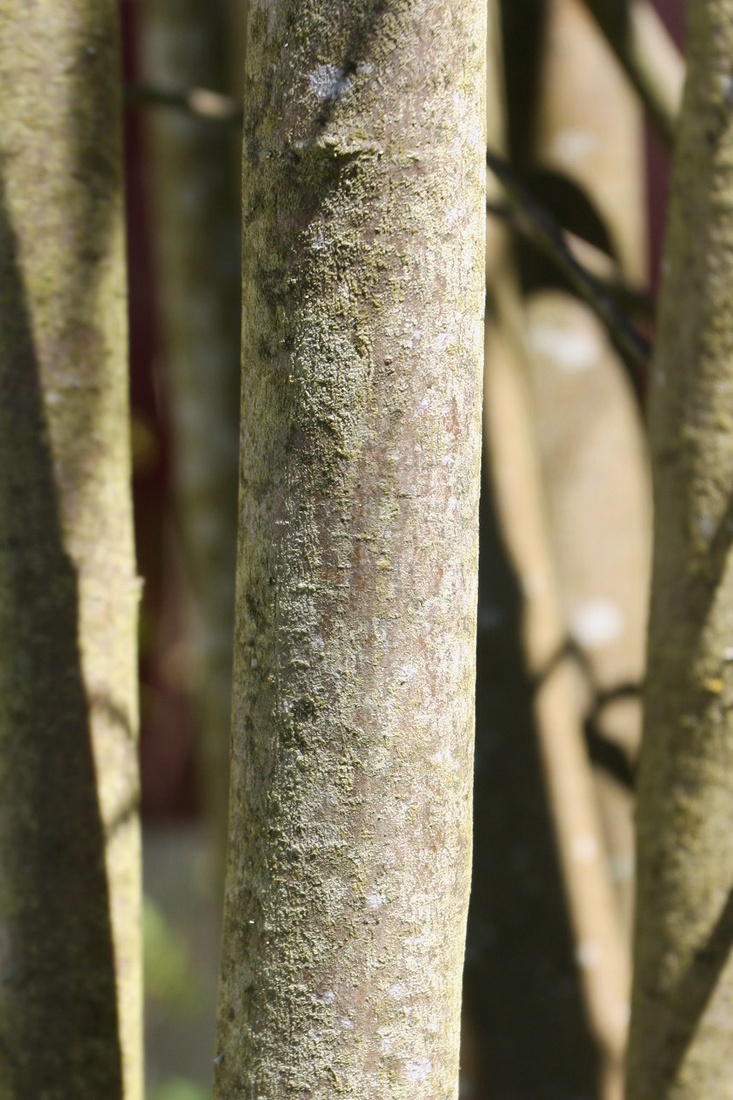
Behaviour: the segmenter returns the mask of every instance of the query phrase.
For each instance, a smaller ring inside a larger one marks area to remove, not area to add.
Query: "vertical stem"
[[[732,1095],[730,1052],[733,1046],[733,832],[733,665],[730,661],[733,635],[733,560],[731,553],[733,478],[733,315],[730,304],[733,293],[733,4],[728,0],[694,0],[689,11],[688,76],[675,155],[657,348],[650,395],[650,421],[655,501],[655,530],[645,722],[638,781],[639,886],[635,944],[635,976],[628,1071],[630,1099],[721,1100]]]
[[[454,1],[313,5],[269,1],[252,7],[245,93],[244,162],[244,369],[230,838],[215,1096],[279,1096],[445,1099],[456,1095],[461,981],[470,870],[472,764],[484,261],[484,158],[485,6]]]
[[[14,1100],[30,1097],[141,1100],[142,1076],[136,665],[135,638],[138,591],[132,541],[120,125],[120,87],[116,7],[101,0],[81,0],[76,4],[0,3],[0,639],[0,1098]]]

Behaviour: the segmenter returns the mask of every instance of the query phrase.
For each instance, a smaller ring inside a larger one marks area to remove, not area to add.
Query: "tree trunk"
[[[211,882],[217,897],[222,896],[227,826],[238,454],[240,313],[239,168],[235,166],[234,146],[241,147],[234,129],[223,124],[161,110],[150,112],[149,129],[155,200],[155,246],[175,449],[174,472],[177,517],[189,590],[188,635],[192,646],[203,796],[213,853]],[[206,88],[225,93],[230,0],[149,0],[145,7],[143,45],[144,67],[148,83],[166,89]]]
[[[692,0],[689,15],[688,75],[675,160],[669,232],[660,308],[659,341],[651,385],[650,410],[655,503],[655,533],[645,725],[638,784],[638,843],[639,875],[628,1093],[631,1100],[687,1100],[732,1098],[731,1053],[733,1046],[733,830],[733,663],[733,562],[731,551],[733,480],[733,161],[733,76],[733,3],[729,0]]]
[[[120,134],[120,83],[115,5],[91,0],[53,5],[0,3],[0,632],[0,1098],[7,1100],[43,1097],[49,1100],[137,1100],[142,1094],[136,667],[134,645],[138,591],[132,545]]]
[[[273,1097],[449,1098],[456,1095],[461,976],[469,878],[483,307],[485,10],[480,4],[355,4],[315,10],[286,0],[254,6],[250,15],[244,142],[244,367],[230,843],[215,1095]]]

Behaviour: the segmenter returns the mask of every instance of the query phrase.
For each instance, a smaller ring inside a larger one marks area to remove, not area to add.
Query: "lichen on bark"
[[[483,303],[485,10],[480,4],[350,3],[337,7],[287,2],[252,6],[245,92],[244,165],[244,347],[230,845],[215,1088],[216,1097],[421,1097],[446,1100],[456,1094],[461,975],[469,875]]]
[[[731,557],[731,500],[733,496],[733,322],[733,4],[728,0],[694,0],[689,10],[688,75],[674,165],[669,229],[660,306],[659,340],[649,397],[655,504],[655,532],[645,725],[638,778],[638,900],[628,1078],[629,1100],[722,1100],[733,1096],[730,1054],[733,1044],[733,832],[733,665],[730,661],[733,636],[733,561]]]
[[[0,1098],[138,1100],[142,1093],[139,922],[139,847],[137,813],[135,624],[138,587],[133,565],[127,388],[118,44],[115,6],[108,0],[58,4],[34,0],[26,4],[0,3]]]

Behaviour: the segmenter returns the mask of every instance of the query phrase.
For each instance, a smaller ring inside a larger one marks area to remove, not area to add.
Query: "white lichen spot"
[[[457,499],[454,495],[448,498],[447,509],[448,514],[452,514],[456,510],[458,503]]]
[[[311,246],[312,250],[317,251],[325,251],[329,246],[331,242],[329,237],[320,229],[315,234]]]
[[[395,1000],[400,1000],[406,995],[406,989],[401,983],[395,983],[388,991],[388,995]]]
[[[455,772],[460,768],[460,763],[454,757],[449,747],[434,754],[430,759],[433,764],[445,767]]]
[[[430,405],[430,401],[427,396],[423,398],[418,407],[418,412],[425,414],[429,409]]]
[[[708,516],[699,516],[697,522],[698,530],[702,538],[708,542],[715,534],[717,526],[715,520]]]
[[[719,78],[720,89],[724,100],[727,104],[733,104],[733,78],[729,75],[721,75]]]
[[[309,84],[311,92],[320,100],[336,100],[341,98],[351,90],[352,84],[342,69],[333,65],[320,65],[309,75]]]
[[[256,669],[258,666],[258,662],[257,658],[253,657],[251,660],[250,665],[251,669]]]
[[[554,155],[563,162],[575,164],[584,160],[594,152],[598,145],[598,138],[593,132],[576,127],[563,129],[556,137],[552,147]]]
[[[601,357],[602,348],[599,336],[593,328],[571,330],[546,324],[538,323],[531,326],[529,332],[529,342],[532,350],[548,359],[559,369],[566,373],[577,373],[596,367]]]
[[[393,1050],[393,1046],[392,1042],[387,1038],[381,1039],[381,1049],[382,1053],[386,1054],[390,1054]]]
[[[575,861],[582,864],[588,864],[593,862],[597,858],[599,850],[597,840],[591,835],[583,835],[574,838],[571,845],[572,856]]]
[[[334,1002],[335,998],[335,993],[329,990],[324,993],[320,998],[321,1002],[326,1005],[330,1005]]]
[[[318,652],[322,652],[325,648],[325,642],[323,638],[317,635],[311,639],[312,648]]]
[[[374,891],[366,896],[366,902],[368,907],[372,909],[380,909],[384,904],[386,899],[384,895],[378,891]]]
[[[602,951],[600,945],[594,941],[586,941],[579,944],[575,953],[575,958],[579,967],[586,970],[593,970],[598,964],[602,956]]]
[[[405,946],[410,949],[424,946],[427,942],[426,936],[416,936],[414,937],[409,937],[405,939]]]
[[[443,456],[441,464],[446,467],[452,467],[455,463],[455,456],[450,454]]]
[[[408,1061],[405,1066],[405,1073],[410,1084],[416,1084],[426,1080],[433,1073],[433,1068],[431,1062],[426,1058],[422,1058]]]
[[[373,72],[373,65],[365,61],[361,61],[357,63],[356,69],[359,74],[368,75]]]
[[[444,350],[455,345],[456,341],[455,334],[450,332],[439,333],[436,342],[437,346],[439,350]]]
[[[341,1029],[346,1031],[354,1029],[354,1022],[347,1018],[343,1018],[339,1020],[339,1025]]]
[[[415,330],[412,335],[413,341],[417,341],[421,339],[423,335],[423,330]]]
[[[581,647],[590,650],[600,648],[616,640],[624,634],[625,620],[623,612],[616,604],[601,598],[586,601],[575,608],[570,617],[570,627],[572,636]]]
[[[418,675],[418,670],[415,666],[407,665],[399,669],[397,675],[397,680],[400,685],[404,685],[412,681]]]

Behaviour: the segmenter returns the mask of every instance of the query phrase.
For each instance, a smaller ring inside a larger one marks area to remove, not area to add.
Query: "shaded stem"
[[[674,143],[685,72],[684,61],[656,11],[647,0],[632,0],[627,4],[620,5],[610,0],[585,0],[586,6],[605,35],[610,46],[642,100],[652,123],[670,149]]]
[[[125,99],[128,104],[168,108],[181,111],[204,120],[241,124],[242,120],[242,109],[233,98],[208,89],[195,87],[187,90],[164,89],[148,85],[128,84],[125,87]]]

